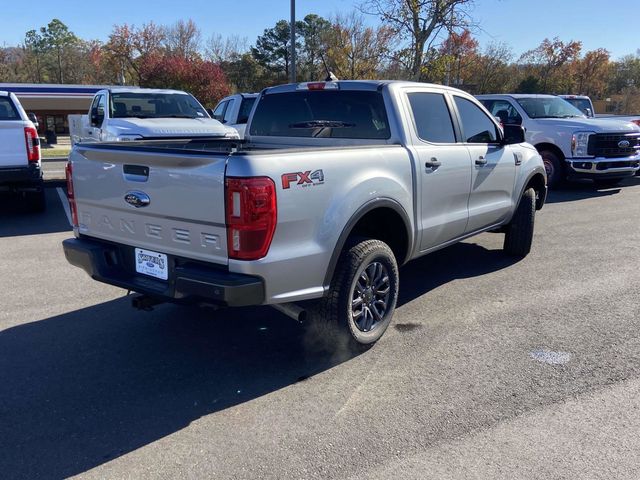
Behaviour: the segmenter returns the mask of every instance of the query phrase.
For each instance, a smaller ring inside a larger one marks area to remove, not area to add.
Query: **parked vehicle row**
[[[0,191],[14,193],[29,211],[42,212],[46,207],[42,176],[40,144],[37,130],[15,95],[9,92],[0,91]]]
[[[536,147],[544,161],[549,188],[560,186],[567,179],[589,178],[600,186],[609,186],[618,184],[622,179],[635,175],[640,166],[640,127],[634,123],[617,120],[586,118],[584,114],[562,98],[552,95],[510,94],[512,95],[481,95],[477,97],[485,107],[505,125],[521,125],[525,128],[527,141]]]
[[[399,265],[484,231],[504,232],[504,251],[515,256],[527,256],[532,245],[535,211],[543,207],[547,193],[544,165],[538,152],[525,142],[522,126],[500,125],[470,94],[443,86],[394,81],[333,81],[285,85],[266,89],[256,101],[246,125],[246,141],[196,139],[79,144],[72,151],[66,171],[75,238],[63,241],[67,261],[85,270],[93,279],[141,293],[134,304],[145,309],[159,302],[204,303],[219,306],[272,305],[296,319],[310,315],[311,324],[321,329],[318,340],[332,338],[335,349],[347,344],[358,349],[378,341],[391,321],[398,297]]]
[[[92,101],[88,114],[84,115],[69,115],[70,133],[72,144],[91,142],[129,141],[148,139],[190,137],[238,138],[237,130],[224,126],[218,121],[211,118],[203,106],[191,95],[182,91],[158,89],[126,88],[120,87],[98,91]]]

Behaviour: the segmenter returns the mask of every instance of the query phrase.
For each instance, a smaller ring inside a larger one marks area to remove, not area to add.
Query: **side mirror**
[[[584,110],[584,114],[589,118],[595,117],[594,116],[590,108],[585,108]]]
[[[91,112],[90,118],[90,122],[92,126],[96,127],[100,127],[103,122],[104,118],[104,114],[99,113],[97,108],[93,108]]]
[[[39,127],[39,123],[36,115],[32,112],[28,112],[27,115],[28,119],[33,123],[36,129],[40,128]]]
[[[525,142],[525,131],[523,127],[518,125],[504,125],[504,137],[502,141],[503,145],[507,145],[523,143]]]

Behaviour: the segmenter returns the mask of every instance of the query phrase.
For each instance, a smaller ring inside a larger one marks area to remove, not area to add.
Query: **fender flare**
[[[324,283],[324,287],[328,288],[333,277],[337,263],[345,245],[347,240],[356,224],[368,213],[378,208],[388,208],[399,214],[405,226],[407,237],[407,252],[404,259],[398,259],[401,265],[407,262],[411,257],[414,240],[414,235],[411,228],[410,218],[406,211],[400,203],[390,198],[383,197],[370,200],[357,209],[355,213],[350,217],[343,229],[333,250],[325,276]]]
[[[537,175],[542,175],[544,179],[546,173],[543,168],[538,166],[531,172],[529,174],[526,179],[523,183],[519,194],[517,203],[514,212],[518,208],[523,195],[527,186],[532,179]],[[540,193],[539,198],[536,204],[536,209],[539,210],[542,208],[546,200],[548,189],[545,182],[544,190]]]

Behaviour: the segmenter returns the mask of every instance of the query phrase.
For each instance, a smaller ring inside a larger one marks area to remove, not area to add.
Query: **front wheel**
[[[504,243],[504,251],[510,255],[521,257],[525,257],[530,251],[532,243],[534,230],[536,194],[534,188],[529,188],[524,192],[517,209],[511,221],[506,227],[506,233]]]
[[[328,293],[319,303],[314,312],[313,323],[322,327],[318,333],[331,343],[330,348],[346,346],[352,349],[364,349],[379,340],[391,322],[398,296],[399,274],[395,256],[387,244],[378,240],[362,240],[346,248],[341,256]]]
[[[550,189],[561,187],[565,180],[565,172],[561,161],[555,153],[548,150],[540,151],[547,177],[547,184]]]

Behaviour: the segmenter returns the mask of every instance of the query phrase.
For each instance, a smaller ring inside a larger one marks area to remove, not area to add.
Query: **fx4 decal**
[[[281,176],[282,184],[282,189],[290,189],[292,184],[295,185],[305,187],[320,185],[324,183],[324,174],[322,169],[318,169],[313,171],[299,172],[286,173]]]

